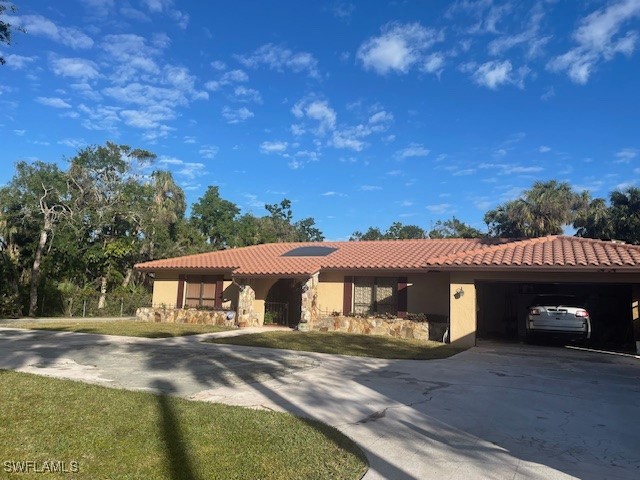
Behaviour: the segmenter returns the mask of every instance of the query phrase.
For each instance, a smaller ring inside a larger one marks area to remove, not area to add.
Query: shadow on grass
[[[150,384],[158,393],[158,406],[160,413],[162,423],[160,427],[165,446],[167,467],[171,475],[171,480],[198,480],[193,471],[192,462],[187,451],[186,446],[181,433],[179,423],[170,402],[168,395],[175,394],[177,390],[172,383],[166,380],[156,379]]]

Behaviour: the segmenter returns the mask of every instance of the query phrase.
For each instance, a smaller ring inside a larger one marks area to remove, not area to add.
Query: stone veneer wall
[[[376,318],[370,317],[364,318],[358,317],[336,316],[324,316],[319,318],[310,325],[310,330],[325,331],[333,331],[362,334],[378,335],[403,338],[442,341],[444,335],[449,324],[441,322],[418,322],[399,318],[393,319]]]
[[[155,323],[170,323],[199,324],[218,325],[232,327],[236,325],[235,312],[231,311],[234,315],[230,320],[228,317],[229,310],[216,310],[180,309],[157,307],[141,307],[136,310],[136,316],[137,320]]]

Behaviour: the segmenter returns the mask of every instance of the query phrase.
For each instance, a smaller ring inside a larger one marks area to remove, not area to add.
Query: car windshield
[[[577,306],[581,304],[575,296],[567,295],[541,295],[534,298],[533,306],[573,306]]]

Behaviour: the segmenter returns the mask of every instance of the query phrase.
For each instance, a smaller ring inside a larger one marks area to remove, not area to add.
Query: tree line
[[[365,232],[355,231],[349,239],[355,241],[368,240],[442,238],[475,238],[490,237],[513,238],[530,238],[562,234],[567,227],[573,227],[576,236],[608,240],[617,240],[632,244],[640,244],[640,188],[632,187],[611,192],[608,199],[600,198],[592,198],[588,191],[576,192],[569,183],[552,180],[544,182],[537,181],[517,199],[503,203],[485,213],[484,220],[488,231],[483,232],[459,220],[455,216],[448,220],[438,220],[429,231],[417,225],[405,225],[395,221],[388,229],[383,230],[378,227],[370,227]]]
[[[12,179],[0,189],[0,315],[73,314],[82,299],[95,298],[95,314],[113,313],[113,298],[119,298],[121,312],[126,300],[128,309],[149,301],[150,279],[144,274],[132,270],[138,262],[221,249],[276,242],[323,241],[324,236],[311,217],[295,220],[290,199],[265,205],[265,216],[245,213],[234,203],[221,197],[217,186],[210,186],[191,207],[188,216],[185,194],[168,171],[153,168],[155,153],[108,142],[101,146],[90,146],[81,150],[61,168],[55,163],[18,161]],[[485,214],[486,232],[474,228],[454,217],[436,222],[430,229],[394,222],[385,230],[375,227],[352,233],[350,240],[412,239],[421,238],[534,237],[560,233],[570,224],[579,236],[640,243],[640,189],[634,187],[612,192],[608,200],[590,197],[589,192],[575,192],[569,184],[553,181],[537,182],[519,198],[499,205]]]
[[[140,301],[148,301],[149,279],[133,271],[133,264],[150,260],[263,243],[290,241],[322,241],[324,237],[311,217],[294,222],[291,202],[285,198],[279,203],[265,205],[266,214],[261,217],[241,212],[237,205],[220,197],[218,187],[210,186],[201,198],[191,206],[191,214],[187,218],[185,193],[176,183],[169,171],[151,169],[156,156],[148,151],[108,142],[102,146],[91,146],[81,150],[67,162],[67,168],[41,161],[17,163],[12,179],[0,189],[0,315],[71,314],[74,301],[96,297],[95,314],[106,310],[110,294],[122,300],[134,297]]]

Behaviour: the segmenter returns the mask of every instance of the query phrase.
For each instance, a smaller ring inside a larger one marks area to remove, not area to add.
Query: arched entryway
[[[270,322],[274,324],[289,326],[294,327],[300,322],[301,315],[302,287],[303,283],[299,280],[289,278],[285,278],[277,281],[270,289],[267,295],[265,305],[265,317],[266,323]]]

